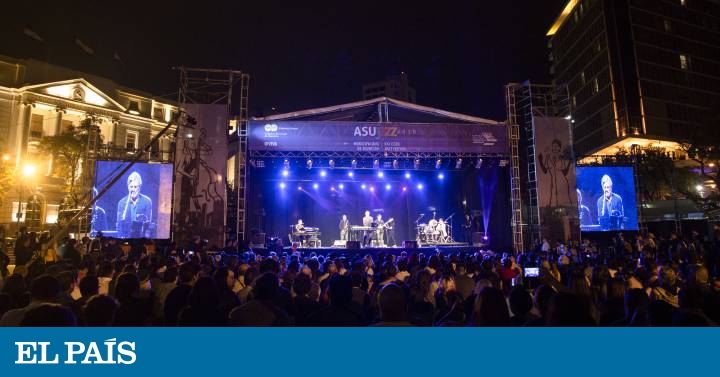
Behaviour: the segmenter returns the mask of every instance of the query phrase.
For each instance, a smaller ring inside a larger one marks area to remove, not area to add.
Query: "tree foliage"
[[[54,161],[51,175],[64,180],[65,184],[62,189],[69,201],[71,205],[76,206],[83,195],[87,188],[82,185],[84,177],[80,175],[80,169],[83,158],[87,150],[88,141],[91,134],[98,138],[98,146],[99,144],[99,132],[91,132],[97,129],[97,118],[90,116],[81,121],[78,126],[72,126],[62,131],[60,135],[50,136],[43,137],[40,147],[42,151],[53,156]],[[84,176],[91,177],[93,172],[81,171]]]

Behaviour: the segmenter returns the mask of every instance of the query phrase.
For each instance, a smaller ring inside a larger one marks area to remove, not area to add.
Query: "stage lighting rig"
[[[308,159],[306,163],[306,165],[308,169],[312,169],[313,165],[313,161],[312,159]]]
[[[329,162],[329,167],[332,169],[336,168],[335,167],[335,161],[332,159],[330,159]]]
[[[435,167],[436,169],[440,169],[442,166],[442,159],[437,159],[436,162]]]
[[[475,169],[480,169],[482,166],[483,160],[480,158],[479,158],[476,163]]]
[[[460,170],[462,168],[462,164],[463,162],[462,158],[459,158],[456,160],[455,169]]]

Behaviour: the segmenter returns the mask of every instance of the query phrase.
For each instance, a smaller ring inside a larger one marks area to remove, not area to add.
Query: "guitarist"
[[[340,235],[340,240],[344,241],[348,241],[348,234],[350,226],[347,216],[348,215],[342,215],[342,217],[339,225]]]
[[[385,223],[382,218],[382,214],[378,214],[375,221],[376,227],[375,231],[376,233],[376,237],[375,237],[378,246],[384,246],[384,233]]]

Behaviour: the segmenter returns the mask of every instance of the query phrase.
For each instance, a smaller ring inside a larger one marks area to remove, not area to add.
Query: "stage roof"
[[[379,122],[379,104],[388,104],[388,122],[417,123],[447,123],[467,124],[472,123],[490,125],[502,125],[503,123],[496,121],[447,111],[384,97],[349,103],[333,106],[299,111],[263,117],[257,117],[252,120],[265,121],[335,121],[358,122]]]

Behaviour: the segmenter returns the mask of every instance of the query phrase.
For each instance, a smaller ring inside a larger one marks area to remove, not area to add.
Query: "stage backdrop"
[[[226,213],[226,193],[225,176],[227,160],[227,132],[228,128],[227,105],[208,105],[186,104],[186,109],[188,114],[197,120],[197,124],[192,132],[192,137],[188,137],[187,132],[178,139],[176,157],[176,176],[174,216],[177,234],[173,239],[180,241],[198,235],[208,240],[211,245],[222,246],[224,242]]]
[[[335,122],[251,121],[249,125],[250,137],[249,144],[250,150],[275,151],[390,152],[505,153],[509,151],[507,126],[503,125],[401,123]]]
[[[320,228],[323,246],[327,246],[339,239],[339,220],[345,213],[352,225],[361,225],[364,211],[369,210],[374,216],[381,212],[385,220],[394,218],[396,243],[401,244],[403,240],[415,240],[416,223],[427,223],[435,214],[437,219],[442,217],[452,222],[455,241],[467,241],[461,227],[465,212],[474,216],[474,230],[488,233],[491,250],[506,251],[511,248],[511,236],[508,224],[511,212],[507,194],[509,190],[509,168],[487,163],[480,169],[470,168],[460,171],[445,171],[442,179],[438,179],[439,171],[411,171],[410,179],[405,177],[406,170],[384,170],[384,177],[380,180],[373,169],[355,170],[353,178],[348,177],[346,169],[327,170],[325,177],[318,174],[324,169],[292,169],[287,178],[281,175],[282,168],[255,168],[251,170],[250,197],[248,204],[248,229],[251,236],[259,233],[281,237],[286,246],[291,225],[302,219],[307,226]]]
[[[533,117],[535,143],[537,186],[537,198],[540,215],[541,235],[549,240],[559,240],[578,239],[580,233],[577,206],[575,167],[572,150],[569,120],[555,117]]]
[[[95,204],[92,211],[93,220],[91,233],[95,235],[100,232],[107,236],[122,238],[141,238],[168,239],[170,235],[170,225],[172,178],[172,164],[147,163],[137,163],[120,178]],[[109,181],[129,163],[118,161],[98,161],[96,165],[94,195],[103,190]],[[127,200],[130,191],[128,179],[132,175],[134,181],[139,178],[138,193],[134,210],[131,202]]]

